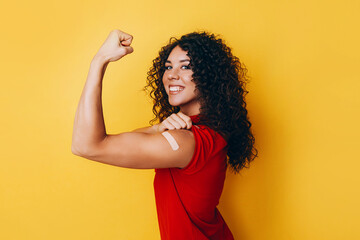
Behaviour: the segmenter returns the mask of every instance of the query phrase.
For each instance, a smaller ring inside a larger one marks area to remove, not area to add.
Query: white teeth
[[[184,89],[185,88],[177,86],[175,87],[170,87],[170,91],[180,91]]]

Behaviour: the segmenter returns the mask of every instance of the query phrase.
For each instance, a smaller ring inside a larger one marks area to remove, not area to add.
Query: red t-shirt
[[[195,138],[195,150],[192,158],[189,164],[184,168],[175,168],[155,169],[154,187],[160,233],[162,240],[203,240],[207,239],[216,240],[229,240],[234,239],[232,234],[217,208],[223,188],[226,172],[226,163],[227,143],[223,137],[205,125],[196,125],[199,119],[198,115],[190,116],[193,123],[191,130]]]

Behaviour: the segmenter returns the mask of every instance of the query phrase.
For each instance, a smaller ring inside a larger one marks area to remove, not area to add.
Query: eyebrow
[[[179,61],[181,62],[190,62],[190,59],[183,59],[181,60]],[[166,63],[171,63],[171,61],[170,60],[166,60]]]

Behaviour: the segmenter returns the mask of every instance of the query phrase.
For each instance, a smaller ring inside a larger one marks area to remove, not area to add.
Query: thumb
[[[134,51],[132,47],[130,46],[126,47],[128,46],[124,46],[124,48],[126,52],[126,54],[129,54],[133,52]]]

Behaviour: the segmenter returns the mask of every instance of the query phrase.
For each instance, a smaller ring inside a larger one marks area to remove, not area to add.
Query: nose
[[[177,69],[171,69],[170,71],[169,69],[168,78],[171,79],[179,79],[179,74]]]

